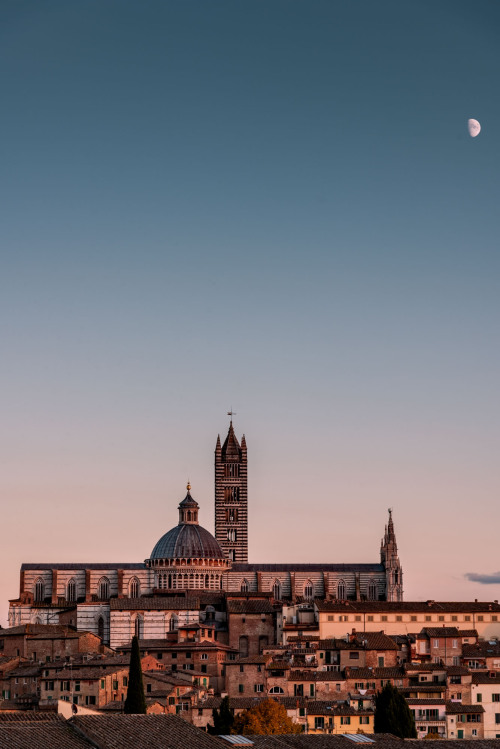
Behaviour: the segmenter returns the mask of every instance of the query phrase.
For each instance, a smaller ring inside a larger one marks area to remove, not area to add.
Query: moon
[[[468,129],[469,135],[473,138],[477,137],[479,134],[481,130],[481,126],[479,122],[475,119],[468,119]]]

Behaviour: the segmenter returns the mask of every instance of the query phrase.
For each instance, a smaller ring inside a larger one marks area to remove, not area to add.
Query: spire
[[[241,455],[241,449],[238,441],[235,434],[231,419],[228,433],[224,443],[222,447],[222,456],[227,459],[228,458],[233,458],[237,461]]]
[[[217,439],[215,451],[216,453],[221,451],[221,443],[220,436],[218,433]]]
[[[246,450],[247,448],[246,443],[246,439],[244,434],[243,434],[241,442],[241,448],[242,450]]]

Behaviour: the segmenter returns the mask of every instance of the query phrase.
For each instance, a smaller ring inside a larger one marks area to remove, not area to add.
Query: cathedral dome
[[[222,573],[231,567],[231,563],[212,534],[198,523],[199,505],[190,493],[191,485],[187,483],[187,496],[179,503],[179,524],[163,535],[156,544],[146,565],[157,570],[155,587],[160,589],[197,588],[220,588],[222,584]]]
[[[222,559],[226,558],[217,541],[209,531],[197,524],[182,523],[178,525],[162,536],[155,546],[149,559],[199,558]]]

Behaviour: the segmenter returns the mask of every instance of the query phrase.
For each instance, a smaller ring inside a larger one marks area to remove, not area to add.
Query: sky
[[[85,0],[4,0],[0,5],[0,419],[0,492],[2,531],[0,550],[0,622],[5,623],[9,598],[17,597],[21,562],[132,562],[145,560],[160,536],[175,524],[188,477],[200,508],[200,523],[213,532],[213,455],[217,434],[226,435],[232,408],[237,436],[246,435],[249,459],[250,562],[376,562],[389,506],[393,508],[407,600],[491,600],[500,598],[499,525],[499,352],[500,6],[496,0],[188,0]],[[476,139],[467,133],[467,119],[478,118],[483,128]]]

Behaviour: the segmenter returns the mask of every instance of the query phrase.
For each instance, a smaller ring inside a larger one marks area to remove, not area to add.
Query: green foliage
[[[302,728],[299,724],[294,724],[288,716],[284,706],[271,699],[266,699],[254,707],[244,711],[238,716],[235,719],[232,733],[243,735],[257,734],[261,735],[282,734],[290,734],[302,732]]]
[[[219,735],[227,735],[231,734],[234,721],[234,716],[229,706],[229,697],[227,696],[222,699],[219,711],[215,707],[212,712],[213,725],[208,725],[207,729],[210,734]]]
[[[146,714],[147,710],[142,675],[141,659],[138,638],[134,636],[132,640],[132,644],[129,671],[127,695],[124,706],[124,713],[129,714]]]
[[[417,738],[417,735],[413,716],[403,695],[388,682],[377,695],[375,701],[375,723],[374,727],[375,733],[389,733],[402,738]]]

